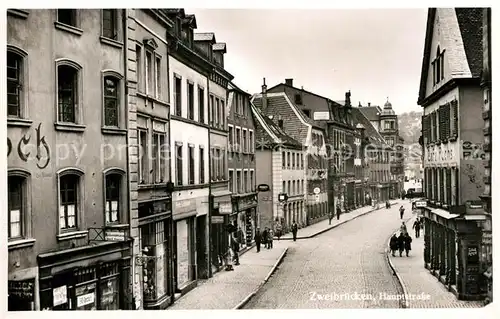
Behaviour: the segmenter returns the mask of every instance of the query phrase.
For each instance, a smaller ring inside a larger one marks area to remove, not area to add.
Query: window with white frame
[[[255,171],[253,170],[254,169],[250,170],[250,191],[253,192],[255,191],[255,175],[254,177]]]
[[[149,182],[148,173],[148,136],[148,132],[146,128],[138,128],[139,150],[138,149],[139,154],[138,167],[138,176],[139,184],[145,184]]]
[[[203,87],[198,86],[198,121],[201,123],[205,123],[205,107],[204,103],[205,91]]]
[[[193,120],[194,120],[194,93],[194,83],[188,80],[187,83],[187,102],[188,106],[187,111],[187,115],[188,119]]]
[[[242,151],[243,153],[247,153],[248,151],[248,146],[247,133],[247,129],[243,128],[242,136],[242,140],[243,144],[242,147]]]
[[[119,40],[118,35],[118,10],[114,9],[102,9],[102,36],[109,39],[115,40]]]
[[[176,170],[176,174],[177,186],[182,186],[183,184],[183,147],[182,143],[178,142],[176,142],[176,150],[175,154],[176,158],[176,167],[175,165]]]
[[[255,145],[254,134],[253,130],[249,130],[249,141],[250,149],[250,153],[253,154],[255,153]]]
[[[229,169],[229,191],[233,193],[235,192],[234,185],[234,171],[231,169]]]
[[[71,169],[58,174],[59,196],[58,212],[59,214],[59,227],[60,231],[73,231],[78,229],[83,206],[82,200],[83,190],[83,172]]]
[[[9,171],[8,183],[8,225],[7,229],[9,241],[21,239],[27,237],[27,228],[31,225],[30,218],[31,217],[29,204],[28,185],[28,176],[25,172],[23,175],[12,175]]]
[[[179,75],[174,75],[174,88],[173,92],[174,96],[175,114],[177,116],[182,116],[182,79]]]
[[[243,173],[244,174],[243,181],[243,192],[248,192],[248,170],[245,169]]]
[[[166,167],[167,153],[168,147],[166,139],[166,133],[157,131],[154,131],[152,137],[153,138],[152,145],[152,173],[153,183],[162,183],[166,182]]]
[[[237,127],[236,128],[236,136],[235,151],[239,153],[241,153],[242,149],[241,148],[241,128]]]
[[[220,106],[221,110],[220,115],[221,113],[221,129],[225,129],[226,125],[226,116],[225,105],[225,101],[221,99],[220,102]]]
[[[242,193],[242,178],[241,176],[242,172],[241,170],[237,170],[236,173],[236,187],[237,193]]]
[[[204,184],[205,182],[205,151],[203,146],[199,146],[199,182],[200,184]]]
[[[220,128],[220,102],[219,98],[215,98],[215,107],[214,105],[215,111],[214,126],[218,128]]]
[[[233,125],[228,125],[229,129],[228,137],[229,151],[231,152],[233,151],[234,137],[234,129]]]
[[[124,114],[121,106],[123,102],[121,99],[122,83],[123,76],[115,72],[107,71],[103,73],[103,102],[104,126],[109,127],[120,127],[122,122],[121,118]]]
[[[195,182],[195,155],[194,151],[195,149],[194,145],[190,145],[192,144],[188,145],[188,183],[189,185],[193,185]]]
[[[161,62],[161,58],[158,54],[153,51],[147,49],[145,52],[146,58],[145,57],[146,68],[145,66],[146,72],[146,94],[155,98],[160,99],[161,97],[161,77],[162,73]]]
[[[120,222],[120,215],[121,211],[120,207],[121,201],[121,189],[123,174],[114,172],[112,173],[106,174],[105,179],[105,220],[106,224],[115,223]]]

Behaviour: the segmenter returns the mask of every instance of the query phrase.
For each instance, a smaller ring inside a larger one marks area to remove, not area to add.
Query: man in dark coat
[[[398,244],[399,254],[401,258],[404,250],[405,246],[405,237],[403,233],[402,231],[398,237]]]
[[[257,252],[260,252],[261,241],[261,237],[260,228],[257,228],[255,234],[254,239],[256,244]]]
[[[341,209],[339,203],[336,208],[336,211],[337,215],[336,213],[337,217],[337,220],[339,220],[341,212]]]
[[[294,241],[296,241],[298,228],[297,224],[296,224],[295,220],[293,220],[292,227],[293,242]]]
[[[402,204],[399,210],[400,214],[400,219],[403,219],[404,212],[405,210]]]
[[[334,215],[330,210],[329,217],[329,225],[331,225],[331,222],[334,216]]]
[[[266,227],[262,233],[261,236],[261,241],[265,248],[267,248],[268,232],[268,228]]]
[[[415,229],[415,237],[418,238],[419,238],[420,234],[421,223],[419,219],[417,218],[414,223],[412,228]]]
[[[409,252],[411,249],[411,245],[412,239],[409,234],[406,234],[404,237],[404,247],[406,254],[407,258],[409,256]]]
[[[231,236],[232,240],[232,247],[234,255],[234,265],[239,265],[239,255],[240,245],[240,241],[237,235],[237,232],[236,232]]]
[[[396,233],[394,233],[390,240],[389,246],[392,253],[392,256],[395,257],[395,253],[398,249],[398,236],[397,238]]]

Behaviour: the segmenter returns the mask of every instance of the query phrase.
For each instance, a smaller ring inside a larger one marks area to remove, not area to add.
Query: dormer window
[[[433,85],[439,84],[441,80],[444,80],[444,54],[445,50],[441,51],[439,45],[436,53],[436,57],[432,63],[433,71]]]
[[[307,109],[303,109],[302,111],[303,111],[305,115],[309,118],[311,117],[311,110]]]
[[[295,94],[295,104],[300,105],[302,105],[302,96],[299,94]]]

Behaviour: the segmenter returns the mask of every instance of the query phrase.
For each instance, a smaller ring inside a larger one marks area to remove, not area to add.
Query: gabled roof
[[[361,107],[357,107],[355,108],[359,109],[362,114],[370,121],[377,121],[379,120],[379,116],[382,111],[379,106],[363,106]]]
[[[251,111],[254,118],[256,137],[255,135],[256,147],[257,150],[262,149],[271,149],[278,145],[282,145],[286,147],[298,148],[302,148],[302,144],[297,141],[288,135],[281,129],[258,108],[250,101]]]
[[[213,33],[194,33],[194,41],[209,41],[215,43],[216,43],[215,34]]]
[[[233,82],[229,82],[228,86],[228,90],[231,91],[238,91],[239,93],[244,94],[250,96],[251,96],[251,94],[247,92],[246,92],[240,88]]]
[[[479,77],[482,69],[482,18],[483,8],[456,8],[454,9],[458,23],[468,65],[473,78]],[[429,8],[428,13],[425,40],[424,51],[422,63],[418,103],[426,98],[426,86],[431,56],[431,50],[434,27],[434,23],[437,11],[437,8]],[[439,9],[443,11],[448,9]]]
[[[182,18],[186,17],[185,16],[185,12],[183,8],[172,8],[170,9],[164,9],[167,15],[178,15]]]
[[[377,145],[386,145],[385,140],[375,128],[372,124],[371,122],[361,111],[362,108],[357,107],[352,109],[353,120],[356,127],[359,123],[360,124],[365,127],[365,136],[370,139],[370,142],[374,143]]]
[[[226,47],[226,43],[215,43],[213,46],[213,51],[222,51],[222,53],[227,53]]]
[[[279,93],[268,93],[267,96],[268,106],[268,110],[274,110],[279,109],[282,107],[290,108],[294,114],[299,114],[298,117],[304,119],[303,124],[305,122],[308,129],[303,130],[300,135],[300,139],[305,140],[307,139],[309,127],[312,126],[317,127],[306,120],[307,117],[303,114],[301,110],[296,108],[289,100],[286,94],[282,92]],[[258,94],[253,96],[251,101],[257,108],[262,109],[262,95]],[[279,115],[274,113],[274,111],[271,112],[265,112],[267,113],[271,113],[275,116]]]

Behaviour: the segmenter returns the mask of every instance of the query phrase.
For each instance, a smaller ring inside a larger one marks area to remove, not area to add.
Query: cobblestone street
[[[288,241],[289,249],[286,258],[269,281],[247,305],[245,309],[274,308],[280,309],[349,308],[399,308],[399,300],[389,300],[403,292],[387,264],[385,253],[388,237],[400,224],[398,209],[400,205],[395,203],[390,210],[384,208],[351,221],[314,238],[295,242]],[[406,211],[410,211],[410,204],[405,202]],[[380,298],[380,293],[386,293],[388,298]],[[405,217],[409,217],[407,212]]]
[[[409,232],[413,239],[412,244],[412,249],[410,252],[410,257],[390,257],[396,271],[402,280],[406,288],[406,293],[415,296],[423,293],[430,297],[424,299],[420,298],[407,301],[410,308],[475,308],[484,306],[481,302],[471,301],[463,301],[459,300],[440,283],[437,278],[431,275],[428,270],[424,268],[423,256],[424,244],[423,232],[421,231],[420,238],[415,238],[415,233],[411,228],[415,219],[415,216],[407,223]]]

